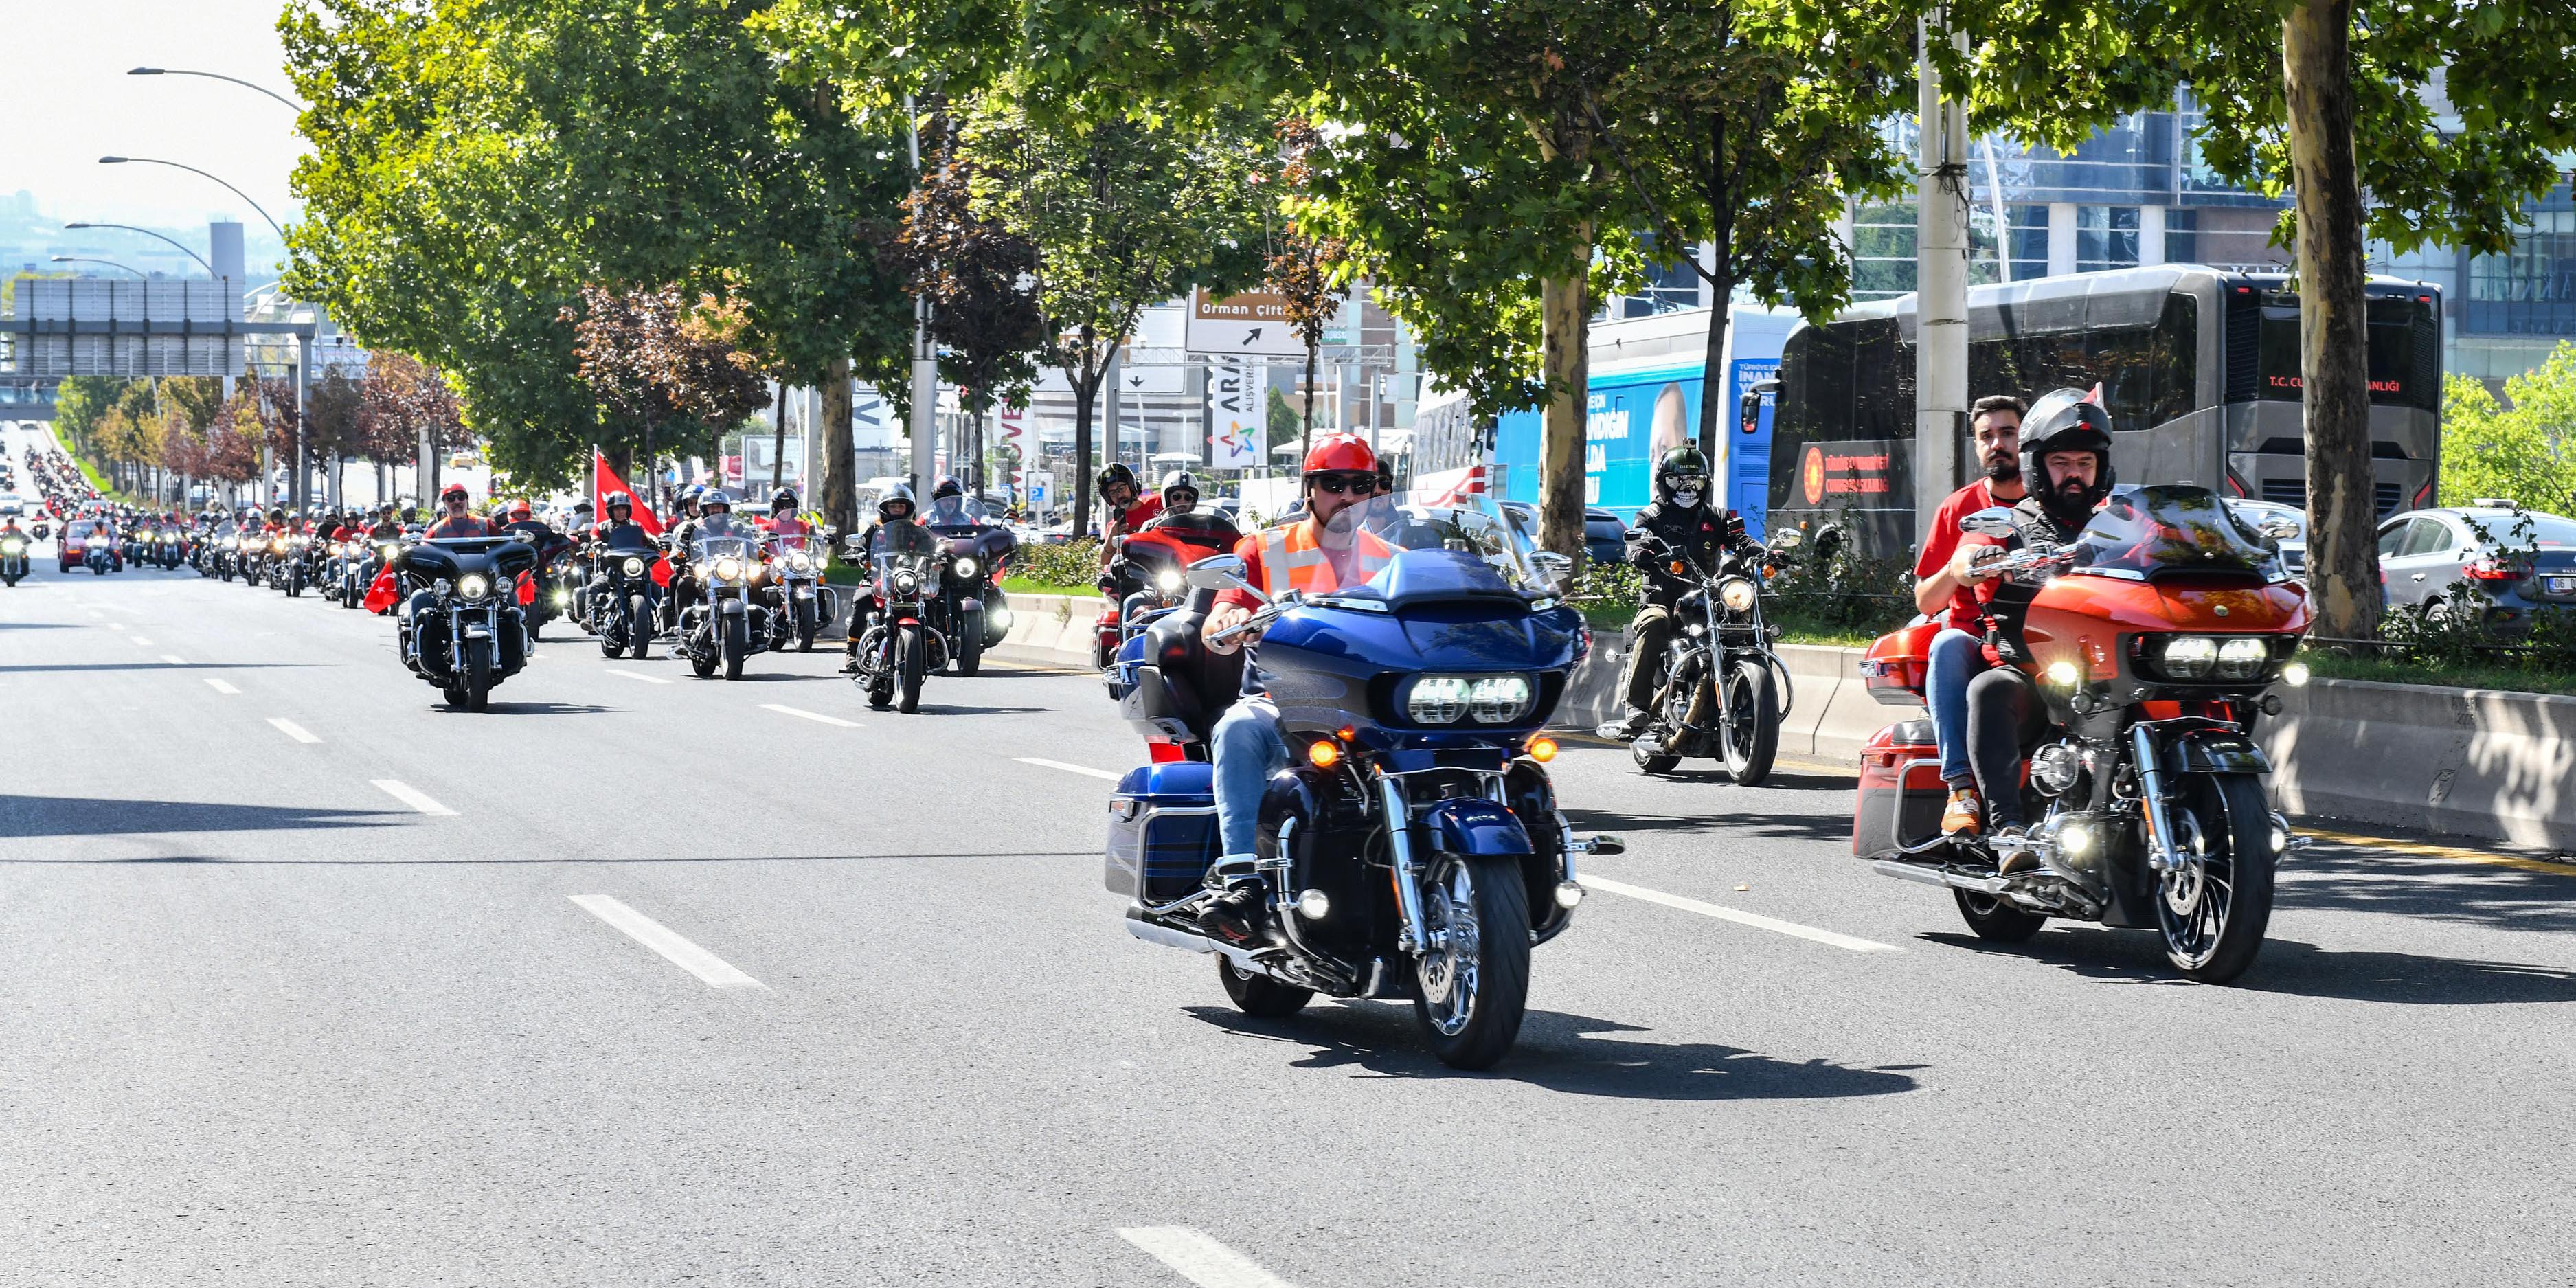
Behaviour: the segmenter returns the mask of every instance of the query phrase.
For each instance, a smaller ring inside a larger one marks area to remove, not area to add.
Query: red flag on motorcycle
[[[393,568],[388,566],[381,569],[362,601],[363,606],[371,613],[381,615],[390,611],[397,601],[399,594]]]
[[[665,556],[657,559],[650,569],[649,576],[655,585],[666,588],[670,585],[674,572],[669,559]]]
[[[519,603],[523,608],[532,605],[536,596],[536,583],[532,574],[523,573],[519,575],[517,587],[517,598]]]
[[[595,517],[602,522],[609,520],[604,498],[609,492],[624,491],[634,497],[634,491],[609,465],[603,454],[594,450],[593,474],[594,480],[594,495],[592,499]],[[649,536],[660,536],[664,529],[662,523],[642,497],[636,497],[633,509],[633,519]]]

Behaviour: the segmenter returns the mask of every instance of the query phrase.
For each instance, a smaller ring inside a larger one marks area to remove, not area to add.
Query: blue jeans
[[[1277,709],[1265,698],[1248,698],[1237,702],[1217,723],[1212,733],[1213,788],[1221,841],[1221,858],[1250,857],[1256,852],[1259,808],[1269,779],[1288,764],[1288,749],[1279,731]]]
[[[1940,773],[1945,783],[1954,787],[1974,784],[1967,746],[1968,687],[1972,679],[1990,667],[1982,655],[1982,637],[1956,628],[1945,628],[1934,636],[1927,657],[1926,694],[1940,757]]]

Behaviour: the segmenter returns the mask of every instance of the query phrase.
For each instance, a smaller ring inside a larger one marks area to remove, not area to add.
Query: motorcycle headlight
[[[458,580],[457,590],[462,599],[477,600],[484,598],[490,591],[490,581],[481,574],[466,574]]]
[[[800,552],[790,554],[788,562],[791,569],[798,572],[811,571],[812,561],[806,554]]]
[[[720,580],[734,580],[742,574],[742,566],[739,560],[730,556],[717,559],[713,567],[713,576]]]
[[[2218,656],[2218,641],[2206,636],[2176,636],[2168,639],[2159,656],[2161,668],[2170,678],[2184,680],[2198,679],[2207,675]]]
[[[1757,589],[1751,581],[1741,578],[1728,578],[1720,583],[1718,591],[1722,603],[1727,612],[1744,613],[1752,610],[1757,598]]]
[[[909,593],[916,589],[918,582],[917,576],[909,571],[896,573],[892,580],[893,588],[900,593]]]
[[[954,562],[952,569],[955,575],[961,578],[971,578],[976,575],[978,568],[977,561],[970,557],[961,557]]]
[[[567,589],[558,588],[554,593],[553,602],[559,608],[568,607],[572,599],[571,592]]]
[[[2269,658],[2269,649],[2262,639],[2251,637],[2237,637],[2226,640],[2218,646],[2214,674],[2222,680],[2247,680],[2259,675]]]
[[[235,550],[239,548],[240,542],[237,537],[226,537],[223,542],[223,547],[228,550]]]
[[[0,546],[0,551],[10,555],[22,554],[25,549],[25,542],[13,539]]]
[[[397,548],[395,543],[387,542],[377,545],[377,552],[380,557],[390,560],[394,554]]]
[[[1156,581],[1157,588],[1167,594],[1176,593],[1182,589],[1186,583],[1182,574],[1178,570],[1166,569],[1157,574]]]
[[[1415,679],[1406,698],[1406,716],[1417,723],[1431,725],[1454,723],[1466,715],[1472,683],[1464,677],[1427,675]]]
[[[623,561],[622,568],[623,574],[628,577],[641,577],[646,571],[646,562],[640,558],[629,557]]]
[[[289,548],[289,541],[282,536],[272,541],[270,547],[272,553],[284,554]]]
[[[1531,686],[1526,679],[1516,676],[1479,679],[1471,686],[1468,699],[1471,717],[1478,722],[1493,724],[1512,723],[1528,713],[1532,698]]]

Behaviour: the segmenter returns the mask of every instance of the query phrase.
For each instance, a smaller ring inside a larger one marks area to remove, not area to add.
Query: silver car
[[[2490,625],[2510,632],[2527,626],[2533,610],[2546,607],[2576,606],[2576,520],[2482,498],[2471,506],[2424,509],[2397,514],[2380,524],[2377,548],[2385,584],[2385,600],[2390,607],[2421,605],[2441,595],[2444,602],[2464,606],[2463,598],[2447,595],[2455,583],[2466,586]]]

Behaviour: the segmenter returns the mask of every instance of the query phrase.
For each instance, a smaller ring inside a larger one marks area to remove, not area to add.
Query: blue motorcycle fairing
[[[1356,741],[1374,750],[1489,745],[1501,738],[1513,741],[1544,724],[1586,643],[1580,615],[1560,606],[1532,615],[1524,604],[1475,600],[1422,603],[1383,614],[1308,603],[1286,610],[1265,630],[1256,655],[1286,729],[1316,732],[1352,727]],[[1517,674],[1530,678],[1535,690],[1531,711],[1514,724],[1415,727],[1400,719],[1396,690],[1403,678],[1426,673]]]
[[[1517,817],[1502,804],[1486,799],[1469,797],[1441,800],[1422,810],[1418,825],[1428,833],[1434,851],[1455,854],[1525,856],[1535,853],[1534,845]]]

